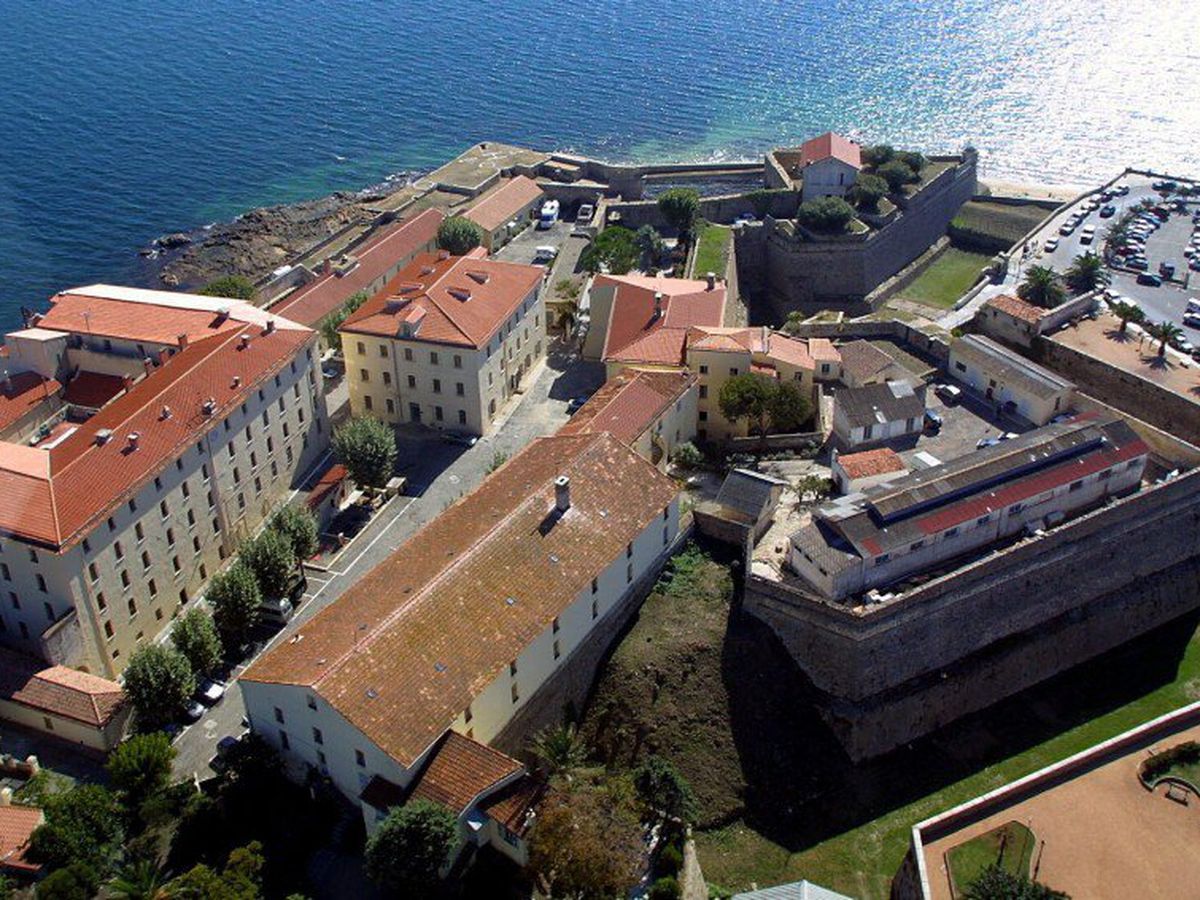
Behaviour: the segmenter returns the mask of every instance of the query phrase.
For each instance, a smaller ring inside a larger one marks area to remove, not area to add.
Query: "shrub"
[[[379,489],[384,487],[393,475],[397,453],[395,434],[391,428],[377,419],[368,416],[354,418],[336,430],[333,436],[333,449],[335,457],[346,467],[351,478],[363,489]]]
[[[927,164],[927,160],[921,152],[911,151],[898,151],[895,155],[896,159],[906,164],[917,176]]]
[[[257,293],[253,282],[244,276],[238,275],[230,275],[213,280],[200,289],[199,294],[209,296],[252,301]]]
[[[482,243],[483,235],[482,231],[476,223],[462,216],[452,216],[445,219],[438,227],[437,236],[438,246],[454,255],[464,255]]]
[[[659,872],[666,876],[676,876],[683,866],[683,856],[678,847],[674,844],[668,844],[659,855],[657,867]]]
[[[633,773],[634,783],[639,794],[651,809],[671,817],[685,820],[694,813],[695,800],[689,783],[670,762],[653,754],[644,760]]]
[[[872,167],[877,167],[891,161],[895,155],[895,151],[890,145],[884,144],[866,146],[861,149],[861,159],[864,165]]]
[[[672,459],[675,464],[684,468],[697,468],[704,464],[704,456],[694,443],[689,441],[681,444],[676,447]]]
[[[892,192],[897,192],[905,185],[919,180],[920,176],[906,163],[897,158],[882,165],[876,170],[876,174],[887,182]]]
[[[294,506],[285,506],[275,513],[270,520],[270,527],[279,532],[287,538],[297,559],[303,560],[309,558],[317,551],[319,544],[318,526],[315,516],[307,510]]]
[[[222,657],[222,646],[211,614],[200,607],[193,607],[177,620],[171,632],[172,643],[187,659],[193,670],[199,676],[212,676],[220,665]]]
[[[444,807],[422,800],[416,800],[391,810],[367,844],[365,854],[367,874],[379,885],[402,894],[425,896],[438,885],[440,868],[447,862],[457,839],[458,826],[455,816]]]
[[[139,646],[133,653],[124,674],[125,690],[134,706],[138,727],[146,732],[178,720],[196,687],[196,680],[190,664],[185,656],[173,647],[152,643]]]
[[[887,181],[877,175],[860,171],[849,193],[850,199],[862,210],[877,210],[879,201],[888,193],[889,186]]]
[[[699,215],[699,193],[693,188],[673,188],[662,192],[657,201],[658,208],[668,223],[678,231],[680,239],[686,242],[690,239]]]
[[[836,234],[844,232],[854,216],[854,210],[846,201],[839,197],[824,197],[802,203],[797,212],[797,223],[810,230],[821,233]]]
[[[678,900],[682,896],[680,887],[677,881],[674,877],[663,877],[655,881],[651,886],[648,892],[648,896],[649,900]]]

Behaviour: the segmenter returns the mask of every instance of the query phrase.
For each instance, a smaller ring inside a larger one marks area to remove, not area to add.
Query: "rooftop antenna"
[[[359,635],[363,632],[367,630],[369,626],[368,623],[360,623],[356,629],[354,639],[354,646],[357,647],[359,643]]]

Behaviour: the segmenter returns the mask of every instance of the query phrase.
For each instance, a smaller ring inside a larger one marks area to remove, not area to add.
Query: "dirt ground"
[[[1125,755],[993,813],[925,846],[925,859],[934,900],[951,900],[944,854],[952,847],[1010,821],[1016,820],[1032,828],[1038,843],[1032,858],[1038,880],[1075,898],[1122,900],[1135,897],[1196,898],[1200,881],[1200,798],[1191,794],[1187,806],[1167,798],[1165,786],[1152,793],[1143,788],[1137,777],[1137,767],[1152,750],[1161,751],[1181,742],[1200,738],[1200,726],[1195,726],[1146,746],[1138,746]]]
[[[1054,334],[1051,339],[1064,345],[1084,352],[1145,378],[1200,403],[1200,365],[1169,350],[1165,361],[1157,357],[1158,343],[1137,333],[1134,326],[1129,326],[1125,335],[1119,335],[1119,319],[1106,315],[1094,320],[1083,319],[1076,327],[1064,329]]]

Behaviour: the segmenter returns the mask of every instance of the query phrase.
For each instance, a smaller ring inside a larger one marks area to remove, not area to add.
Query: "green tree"
[[[971,883],[963,894],[964,900],[1070,900],[1069,895],[1032,880],[1027,876],[1010,872],[995,863],[982,871]]]
[[[697,190],[690,188],[673,188],[663,192],[658,198],[657,207],[669,225],[677,231],[680,241],[686,244],[691,241],[699,215],[699,205],[700,197]]]
[[[905,163],[912,171],[915,175],[919,176],[920,172],[925,168],[928,162],[925,156],[919,152],[913,151],[897,151],[895,154],[895,159]]]
[[[643,225],[635,234],[635,241],[640,254],[640,267],[645,271],[650,271],[662,257],[665,250],[665,245],[659,232],[652,225]]]
[[[319,530],[315,516],[309,511],[300,507],[288,505],[280,509],[272,516],[269,527],[283,534],[290,543],[295,557],[299,560],[308,559],[316,553],[319,547]]]
[[[1096,254],[1091,252],[1087,252],[1075,256],[1065,275],[1067,285],[1073,294],[1077,295],[1093,291],[1108,284],[1109,276],[1103,260]]]
[[[895,157],[895,151],[890,145],[884,144],[866,146],[861,148],[861,159],[863,164],[870,167],[876,167],[890,162]]]
[[[1124,335],[1130,322],[1139,323],[1143,322],[1146,318],[1143,310],[1135,304],[1127,301],[1117,301],[1111,305],[1111,311],[1120,321],[1119,334]]]
[[[105,885],[105,896],[117,900],[170,900],[170,895],[166,888],[167,879],[162,869],[151,860],[143,859],[129,863],[122,868],[120,872]]]
[[[262,591],[254,574],[244,562],[239,560],[222,573],[217,574],[210,582],[206,596],[213,609],[214,622],[226,646],[231,649],[239,648],[245,643],[251,630],[258,624],[262,599]]]
[[[261,873],[265,862],[261,843],[254,841],[244,847],[238,848],[230,853],[223,871],[218,873],[207,865],[199,864],[166,885],[167,896],[174,900],[258,900],[262,895],[262,884]]]
[[[165,733],[159,731],[132,736],[115,748],[109,756],[105,767],[113,787],[119,792],[127,809],[131,811],[139,809],[148,798],[166,788],[169,783],[176,751]]]
[[[648,900],[678,900],[682,896],[680,886],[674,876],[665,876],[654,881],[651,885],[647,894]]]
[[[437,242],[439,247],[456,256],[464,255],[480,245],[483,239],[483,232],[475,222],[463,216],[452,216],[443,220],[437,230]]]
[[[820,233],[837,234],[844,232],[854,217],[854,210],[843,198],[830,196],[806,201],[799,206],[796,218],[798,223],[809,230]]]
[[[402,895],[423,896],[434,891],[439,883],[441,869],[449,862],[450,854],[457,843],[457,817],[444,807],[422,800],[416,800],[391,810],[366,845],[366,871],[370,877],[384,888]]]
[[[704,464],[704,456],[694,443],[689,441],[678,445],[671,460],[677,465],[683,468],[696,468]]]
[[[1167,346],[1182,336],[1183,332],[1180,327],[1169,321],[1163,321],[1146,328],[1152,339],[1159,341],[1158,358],[1162,360],[1165,356]]]
[[[348,317],[369,299],[369,294],[365,291],[359,291],[354,294],[338,309],[324,317],[318,325],[318,330],[322,337],[325,346],[338,352],[342,349],[340,335],[338,330]]]
[[[101,785],[81,784],[56,797],[44,808],[45,822],[32,833],[30,840],[30,857],[52,869],[62,869],[79,862],[96,873],[104,872],[120,849],[123,836],[121,807],[112,793]]]
[[[37,884],[35,895],[38,900],[92,900],[99,886],[99,878],[93,868],[82,862],[76,862],[53,872]]]
[[[587,749],[574,724],[570,722],[544,728],[533,736],[529,750],[549,775],[557,775],[582,767],[587,759]]]
[[[296,568],[296,558],[290,538],[276,529],[268,527],[252,540],[243,544],[239,551],[239,557],[254,574],[263,596],[269,598],[283,597],[287,595],[293,582]]]
[[[494,451],[492,459],[486,469],[486,474],[490,475],[504,465],[507,461],[509,457],[508,453],[501,450]]]
[[[772,430],[776,433],[795,433],[809,420],[812,411],[810,402],[798,385],[790,381],[780,381],[774,386],[769,400],[768,411]]]
[[[201,295],[249,301],[254,301],[257,291],[255,285],[249,278],[239,275],[229,275],[211,281],[198,291]]]
[[[695,797],[688,782],[669,761],[655,755],[650,755],[635,770],[633,776],[635,786],[639,794],[651,810],[669,817],[686,820],[695,814]]]
[[[1041,307],[1051,309],[1062,303],[1065,298],[1065,290],[1057,274],[1053,269],[1043,266],[1031,266],[1026,272],[1023,280],[1016,290],[1020,298]]]
[[[337,429],[333,436],[333,449],[335,456],[347,469],[352,479],[361,487],[368,490],[383,488],[393,476],[397,454],[395,435],[390,427],[374,417],[356,417]]]
[[[920,176],[906,163],[899,159],[894,159],[879,166],[876,170],[877,175],[886,181],[892,192],[899,192],[903,186],[919,180]]]
[[[171,640],[176,649],[186,657],[197,677],[210,677],[217,671],[222,661],[222,647],[212,615],[202,608],[193,606],[176,621],[171,632]]]
[[[879,201],[888,193],[889,187],[888,182],[878,176],[865,171],[860,171],[849,193],[850,200],[860,209],[868,211],[874,211],[878,209]]]
[[[602,230],[580,255],[579,265],[587,272],[594,274],[604,271],[615,275],[626,274],[637,265],[640,255],[633,230],[620,226],[612,226]]]
[[[770,415],[770,406],[773,393],[771,383],[764,377],[749,373],[743,373],[728,379],[722,386],[718,398],[718,405],[723,416],[731,422],[745,420],[750,427],[756,427],[759,434],[765,434]]]
[[[174,647],[149,642],[135,649],[125,670],[125,690],[133,705],[138,726],[143,731],[154,730],[179,719],[196,687],[196,678],[188,659]]]

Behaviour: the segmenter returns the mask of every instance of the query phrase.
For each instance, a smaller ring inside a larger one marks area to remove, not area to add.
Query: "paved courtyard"
[[[1136,769],[1151,751],[1159,752],[1184,741],[1200,739],[1200,726],[1194,726],[1152,743],[1139,745],[1116,757],[1040,790],[925,845],[924,854],[933,900],[950,900],[951,894],[945,863],[947,850],[1014,819],[1033,830],[1037,843],[1033,856],[1038,880],[1073,897],[1091,900],[1126,900],[1130,898],[1195,898],[1200,878],[1200,798],[1191,795],[1186,806],[1166,797],[1164,787],[1150,793],[1139,782]]]
[[[1140,333],[1135,326],[1130,325],[1124,336],[1119,333],[1119,320],[1112,316],[1104,315],[1094,320],[1084,319],[1074,326],[1063,329],[1051,335],[1051,340],[1081,351],[1154,382],[1167,389],[1200,403],[1200,364],[1168,348],[1165,359],[1158,358],[1158,343]]]

